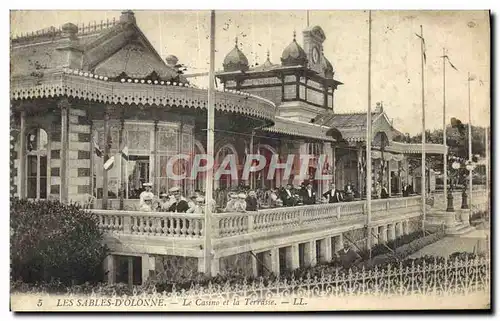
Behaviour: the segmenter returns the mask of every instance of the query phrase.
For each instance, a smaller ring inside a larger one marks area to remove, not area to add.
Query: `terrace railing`
[[[331,224],[364,224],[366,219],[366,201],[361,201],[351,202],[275,208],[243,213],[222,213],[213,215],[213,236],[217,238],[260,232],[287,230],[299,230],[308,226],[327,226]],[[204,214],[198,214],[108,210],[91,210],[98,216],[100,227],[104,232],[133,235],[169,237],[200,238],[204,235]],[[372,204],[373,218],[394,216],[395,219],[401,219],[401,214],[409,214],[420,215],[420,208],[421,198],[417,196],[400,199],[392,199],[374,200]]]

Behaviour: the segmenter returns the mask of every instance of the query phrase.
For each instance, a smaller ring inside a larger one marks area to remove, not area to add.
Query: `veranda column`
[[[120,198],[119,209],[122,210],[124,209],[124,198],[126,197],[125,193],[126,189],[126,181],[128,178],[125,173],[126,172],[124,168],[129,165],[124,161],[123,157],[121,157],[119,162],[120,166]],[[122,118],[120,123],[121,123],[119,134],[119,148],[123,150],[123,145],[125,141],[124,119]]]
[[[105,258],[104,263],[104,271],[106,276],[107,274],[107,280],[108,284],[113,284],[115,283],[116,273],[116,268],[115,259],[113,255],[109,255]]]
[[[403,222],[398,222],[396,228],[396,237],[400,237],[404,235]]]
[[[270,249],[271,261],[271,271],[277,276],[281,275],[280,274],[279,254],[279,248],[277,247]]]
[[[160,184],[159,180],[161,169],[160,170],[159,165],[158,148],[159,150],[158,141],[158,120],[154,120],[154,128],[153,147],[154,145],[153,160],[152,177],[149,181],[153,183],[153,193],[157,195],[159,198],[160,188]]]
[[[109,137],[109,121],[110,117],[109,112],[107,109],[104,113],[104,135],[103,139],[104,145],[104,151],[103,160],[104,164],[109,158],[109,156],[110,148],[108,139]],[[108,172],[107,170],[103,170],[103,186],[102,205],[102,209],[107,209],[108,201]],[[62,162],[62,154],[61,156],[61,164]],[[62,187],[61,190],[62,192]]]
[[[26,198],[26,138],[27,140],[26,133],[26,113],[23,109],[20,113],[20,131],[19,135],[20,147],[18,155],[19,159],[18,174],[19,198]]]
[[[69,102],[67,98],[63,98],[58,102],[58,106],[61,112],[61,136],[60,165],[60,177],[61,181],[60,190],[60,203],[67,203],[68,199],[68,165],[67,167],[68,159],[68,150],[69,146],[68,143],[69,139],[68,124],[68,110],[70,106]]]
[[[148,280],[150,275],[150,271],[153,270],[154,272],[155,268],[153,264],[151,267],[151,263],[155,264],[154,263],[154,257],[151,257],[153,260],[150,260],[150,256],[147,254],[143,254],[141,257],[141,268],[142,284],[145,284],[147,280]]]
[[[387,229],[387,225],[384,224],[380,229],[380,231],[379,240],[384,243],[388,242],[387,241],[388,236]]]
[[[392,181],[391,178],[391,162],[389,159],[387,162],[387,185],[389,186],[387,186],[389,197],[392,195],[391,190]]]
[[[363,150],[362,145],[358,145],[357,153],[358,157],[358,164],[357,169],[358,167],[357,174],[358,181],[357,184],[357,189],[359,193],[360,198],[364,197],[363,196],[363,189],[362,164]]]
[[[403,230],[404,235],[408,235],[409,233],[409,220],[404,220],[406,221],[402,222]]]
[[[378,244],[379,244],[378,239],[378,227],[372,227],[371,230],[371,232],[369,236],[372,240],[371,245],[372,247]]]
[[[252,272],[252,276],[255,278],[259,277],[258,276],[258,262],[256,256],[257,255],[251,255]]]
[[[290,258],[289,258],[291,265],[290,263],[291,270],[294,270],[300,267],[299,254],[299,247],[297,242],[296,244],[292,244],[289,251]]]
[[[329,237],[321,240],[321,244],[322,258],[323,258],[322,262],[330,262],[332,259],[332,249],[331,244],[330,237]]]
[[[316,261],[316,241],[313,240],[306,243],[305,244],[304,250],[305,258],[305,265],[308,266],[315,266],[317,262]]]
[[[344,245],[343,238],[343,234],[341,234],[335,237],[335,250],[334,248],[335,253],[336,253],[342,249],[343,249]]]
[[[393,223],[388,225],[388,240],[390,241],[395,239],[396,237],[396,231],[395,224]]]

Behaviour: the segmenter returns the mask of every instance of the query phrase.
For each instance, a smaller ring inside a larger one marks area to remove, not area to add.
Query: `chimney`
[[[83,50],[80,45],[78,39],[77,35],[78,31],[78,27],[72,23],[66,23],[61,27],[63,39],[61,40],[60,44],[57,49],[61,54],[63,58],[60,62],[59,68],[65,68],[80,69],[82,64]]]
[[[382,113],[383,111],[383,106],[382,102],[377,102],[376,104],[375,113]]]
[[[135,24],[136,22],[135,16],[133,12],[134,11],[128,10],[124,11],[123,11],[119,19],[120,23],[129,24]]]

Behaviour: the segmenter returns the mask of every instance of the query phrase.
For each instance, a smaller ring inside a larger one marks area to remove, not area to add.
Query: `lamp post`
[[[465,186],[463,191],[462,194],[462,204],[461,208],[464,209],[470,209],[467,198],[467,186]],[[469,184],[472,184],[470,183],[472,175],[472,171],[473,171],[475,166],[474,165],[472,162],[473,161],[468,161],[465,163],[465,167],[469,173],[470,178],[469,179]],[[469,196],[472,197],[472,195]]]
[[[453,181],[456,176],[456,174],[454,175],[450,175],[450,189],[448,189],[447,194],[447,207],[446,211],[449,212],[454,212],[453,197],[453,190],[454,184],[453,186]],[[454,161],[451,166],[454,170],[454,171],[458,171],[458,170],[461,166],[459,162],[455,161]]]

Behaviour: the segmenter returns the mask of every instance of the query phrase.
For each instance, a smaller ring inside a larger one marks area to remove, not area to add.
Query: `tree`
[[[67,285],[86,282],[101,281],[103,277],[102,262],[108,253],[108,249],[103,243],[103,235],[98,226],[98,220],[95,215],[74,205],[66,205],[56,201],[34,201],[11,199],[10,233],[11,247],[12,276],[13,280],[21,280],[28,283],[45,282],[57,280]]]

